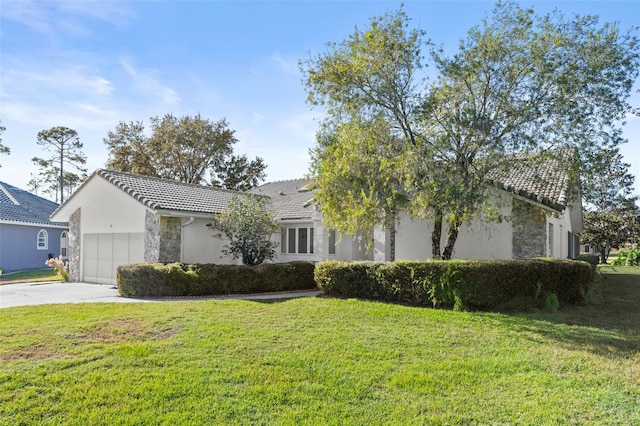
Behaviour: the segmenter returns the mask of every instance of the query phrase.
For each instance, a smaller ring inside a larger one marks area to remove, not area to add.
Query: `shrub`
[[[592,268],[584,262],[550,259],[527,260],[394,262],[390,263],[360,262],[323,262],[316,266],[315,274],[317,286],[326,293],[333,295],[400,302],[418,306],[429,306],[459,310],[474,309],[482,310],[509,307],[515,299],[521,305],[544,307],[548,295],[553,294],[562,303],[579,303],[587,299],[594,274]]]
[[[640,266],[640,247],[638,248],[621,249],[618,254],[617,258],[613,260],[612,265],[615,266]]]
[[[60,276],[64,282],[68,282],[70,277],[68,270],[68,262],[65,262],[61,256],[58,258],[54,258],[52,257],[45,261],[45,265],[49,267],[54,268],[56,272],[56,275]]]
[[[557,297],[555,294],[551,293],[552,294],[547,295],[545,302],[545,306],[547,310],[553,313],[557,312],[557,311],[559,307],[559,302]]]
[[[221,265],[207,264],[191,265],[179,263],[164,264],[154,263],[145,263],[118,267],[117,280],[119,292],[123,297],[160,297],[183,296],[198,296],[257,293],[302,290],[317,288],[314,281],[314,264],[310,262],[267,263],[255,266],[239,265]]]
[[[596,269],[600,261],[600,257],[598,255],[586,253],[583,253],[579,255],[577,260],[584,261],[592,265],[593,268]]]

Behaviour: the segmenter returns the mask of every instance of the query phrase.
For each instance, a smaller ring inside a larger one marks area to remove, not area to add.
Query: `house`
[[[286,262],[300,260],[320,261],[332,259],[347,260],[360,260],[369,258],[370,251],[367,246],[367,242],[357,237],[339,236],[334,229],[326,228],[323,223],[321,214],[314,203],[313,181],[305,179],[295,179],[267,183],[249,191],[255,195],[268,196],[271,200],[271,205],[276,216],[276,220],[282,224],[281,235],[274,237],[279,244],[278,262]]]
[[[58,206],[58,204],[3,182],[0,182],[0,266],[4,272],[10,272],[22,270],[46,268],[45,261],[50,257],[66,257],[68,245],[68,225],[64,221],[56,222],[51,221],[49,217]]]
[[[116,268],[120,265],[141,262],[238,263],[222,256],[225,240],[214,236],[208,226],[215,214],[222,212],[231,199],[244,193],[107,170],[97,170],[71,197],[51,215],[52,220],[69,222],[69,263],[71,280],[102,283],[115,283]],[[492,199],[503,220],[494,221],[484,217],[477,218],[462,226],[454,252],[454,258],[499,259],[543,257],[572,258],[577,256],[582,220],[580,193],[572,190],[571,180],[563,170],[550,164],[532,167],[512,167],[508,173],[496,177]],[[279,244],[277,262],[300,260],[322,261],[328,259],[389,261],[389,231],[382,229],[372,229],[373,241],[367,241],[357,235],[352,238],[339,235],[322,221],[322,215],[314,203],[314,192],[311,180],[298,179],[272,182],[253,189],[248,193],[271,198],[271,206],[283,230],[273,237]],[[431,256],[431,222],[414,219],[405,214],[399,217],[396,233],[396,259],[425,260]]]
[[[183,183],[151,177],[98,169],[52,214],[52,220],[65,220],[69,222],[69,263],[70,281],[115,284],[117,266],[142,262],[230,263],[228,259],[222,258],[223,241],[213,237],[213,233],[206,226],[216,214],[221,212],[232,198],[241,193],[215,188]]]

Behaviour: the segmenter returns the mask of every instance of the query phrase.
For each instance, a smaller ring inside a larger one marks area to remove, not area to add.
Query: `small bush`
[[[65,262],[61,256],[58,258],[49,258],[46,262],[45,260],[45,265],[52,268],[56,270],[56,275],[60,276],[64,282],[68,282],[70,277],[68,270],[68,262]]]
[[[630,248],[628,249],[621,249],[618,254],[617,258],[613,260],[612,265],[615,266],[640,266],[640,248]]]
[[[600,257],[598,255],[586,253],[583,253],[579,255],[577,260],[584,261],[592,265],[593,268],[596,269],[600,261]]]
[[[145,263],[118,267],[117,280],[119,292],[123,297],[155,297],[200,296],[273,292],[303,290],[316,288],[314,280],[314,264],[310,262],[267,263],[255,266],[239,265],[221,265],[207,264],[193,265],[178,263],[165,264],[153,263]]]
[[[545,301],[545,306],[548,311],[553,313],[557,312],[557,311],[559,307],[559,302],[557,296],[554,294],[548,294]]]

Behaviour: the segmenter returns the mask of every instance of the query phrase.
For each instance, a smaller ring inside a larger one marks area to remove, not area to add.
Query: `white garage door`
[[[111,233],[109,234],[85,234],[83,240],[83,281],[91,283],[116,284],[116,271],[118,266],[128,264],[144,262],[144,233]]]

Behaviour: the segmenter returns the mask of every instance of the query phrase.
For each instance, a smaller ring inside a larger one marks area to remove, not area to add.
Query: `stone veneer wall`
[[[513,235],[513,257],[516,259],[525,259],[546,256],[546,243],[547,239],[546,228],[546,212],[541,208],[518,199],[514,199],[512,211]]]
[[[181,233],[182,229],[181,224],[181,218],[177,217],[168,217],[162,216],[160,219],[160,236],[159,261],[167,263],[180,261],[181,247]]]
[[[158,262],[160,255],[160,218],[154,212],[147,211],[145,218],[144,248],[144,262]]]
[[[69,278],[70,282],[80,282],[81,250],[81,210],[79,207],[71,216],[69,220],[68,249],[68,262]]]

